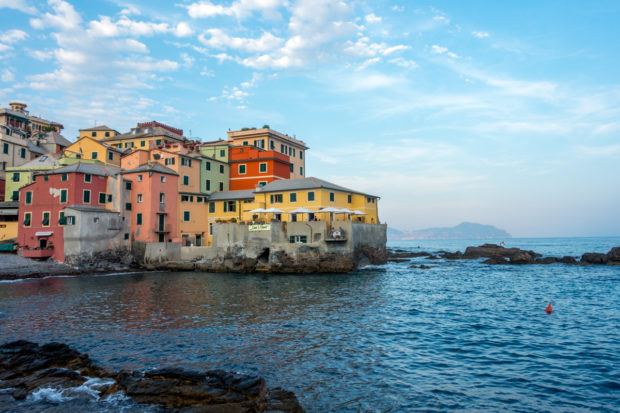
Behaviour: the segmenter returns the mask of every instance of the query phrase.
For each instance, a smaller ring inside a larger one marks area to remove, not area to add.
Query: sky
[[[64,136],[74,139],[79,129],[102,123],[123,132],[141,121],[158,120],[184,129],[187,136],[203,140],[225,138],[227,129],[268,125],[308,143],[306,174],[380,196],[380,218],[391,226],[403,230],[455,225],[463,221],[495,225],[517,236],[620,236],[620,3],[616,1],[534,1],[270,0],[135,0],[0,0],[0,105],[13,100],[25,101],[32,113],[65,124]]]

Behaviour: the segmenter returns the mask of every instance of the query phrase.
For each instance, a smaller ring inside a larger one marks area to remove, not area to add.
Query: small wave
[[[48,275],[50,276],[40,277],[32,277],[15,279],[5,280],[0,280],[0,284],[8,284],[19,283],[23,282],[40,280],[44,279],[57,278],[73,278],[78,277],[75,275]]]
[[[65,402],[72,399],[71,397],[67,397],[62,390],[47,387],[45,388],[40,388],[36,390],[30,395],[28,397],[31,401],[36,402],[43,402],[52,403],[56,404]]]

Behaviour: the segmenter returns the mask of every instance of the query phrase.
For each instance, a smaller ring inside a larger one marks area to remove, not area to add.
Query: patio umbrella
[[[353,213],[351,214],[356,215],[365,215],[367,214],[359,210],[355,210],[351,212]]]
[[[337,208],[331,207],[325,207],[323,208],[322,208],[317,212],[322,213],[322,212],[329,213],[336,213],[341,212],[341,210]]]
[[[252,210],[248,211],[251,213],[264,213],[267,211],[263,208],[257,208]]]
[[[316,212],[307,208],[301,207],[299,207],[287,213],[292,215],[301,214],[311,214]]]
[[[277,208],[272,208],[274,207],[266,209],[265,208],[264,212],[269,213],[283,213],[283,211]]]

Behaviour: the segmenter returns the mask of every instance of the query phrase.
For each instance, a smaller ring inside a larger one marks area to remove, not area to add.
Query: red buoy
[[[545,309],[545,311],[547,314],[551,314],[553,311],[553,307],[551,303],[549,303]]]

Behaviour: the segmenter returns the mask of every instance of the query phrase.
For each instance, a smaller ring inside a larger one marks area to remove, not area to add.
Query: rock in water
[[[37,389],[47,387],[62,389],[74,388],[83,384],[90,378],[108,378],[110,383],[97,389],[100,397],[113,394],[120,391],[139,403],[158,405],[170,411],[213,412],[291,412],[296,413],[304,412],[294,394],[280,388],[268,389],[264,380],[258,377],[218,370],[200,372],[173,368],[164,368],[145,372],[137,371],[123,371],[116,373],[104,369],[94,364],[86,354],[82,354],[62,343],[52,343],[41,346],[27,341],[17,341],[0,346],[0,389],[12,389],[12,396],[16,401],[23,399]]]
[[[599,253],[587,253],[583,254],[580,261],[583,263],[590,264],[605,264],[608,262],[608,258],[607,254]]]

